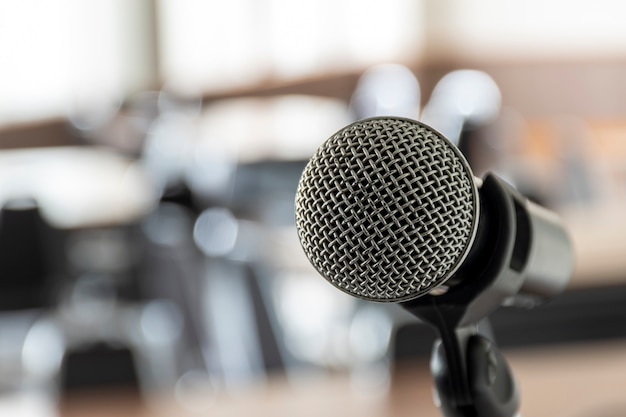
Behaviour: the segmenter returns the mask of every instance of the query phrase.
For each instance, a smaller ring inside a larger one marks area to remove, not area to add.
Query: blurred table
[[[302,376],[288,382],[284,377],[276,376],[267,383],[229,394],[197,391],[187,398],[185,406],[172,394],[155,395],[141,402],[138,396],[124,392],[74,394],[63,401],[59,409],[60,417],[88,416],[143,417],[215,415],[220,416],[290,416],[341,416],[402,417],[406,416],[441,417],[432,400],[432,384],[427,362],[400,363],[388,394],[356,390],[346,375],[341,373],[330,376]],[[626,382],[626,341],[609,343],[535,349],[505,352],[520,385],[522,398],[522,415],[537,417],[604,417],[623,416],[626,412],[626,398],[622,395]]]
[[[139,164],[110,150],[102,148],[77,146],[73,147],[40,148],[5,150],[0,150],[0,207],[12,200],[31,199],[36,201],[40,207],[45,220],[55,227],[66,229],[127,224],[143,217],[153,209],[159,198],[155,186]]]

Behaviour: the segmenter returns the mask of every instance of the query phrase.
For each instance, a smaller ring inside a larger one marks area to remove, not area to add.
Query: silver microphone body
[[[574,258],[571,241],[558,216],[529,201],[503,181],[489,173],[482,181],[474,177],[466,160],[454,145],[439,132],[420,122],[396,117],[382,117],[362,120],[343,128],[322,144],[305,169],[299,184],[296,199],[296,224],[301,244],[309,260],[322,276],[339,289],[358,298],[383,302],[410,302],[421,297],[443,297],[454,302],[467,298],[484,299],[476,315],[485,315],[501,304],[534,305],[563,291],[573,274]]]

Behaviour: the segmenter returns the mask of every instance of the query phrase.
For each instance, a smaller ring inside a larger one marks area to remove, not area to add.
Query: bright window
[[[136,11],[123,0],[0,0],[0,124],[70,114],[78,108],[115,100],[129,90],[141,88],[141,76],[137,74],[137,68],[141,68],[141,63],[129,58],[142,46],[137,43],[135,34],[131,33],[134,23],[129,20]]]
[[[361,69],[371,64],[387,61],[415,61],[420,58],[422,42],[421,1],[409,0],[298,0],[160,0],[161,64],[165,81],[170,87],[178,90],[209,91],[248,85],[269,79],[276,80],[313,75],[317,73]]]

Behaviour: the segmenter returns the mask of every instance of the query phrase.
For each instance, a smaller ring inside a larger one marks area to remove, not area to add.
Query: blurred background
[[[436,416],[428,360],[435,333],[393,306],[361,303],[333,289],[312,269],[301,250],[294,227],[294,197],[300,173],[315,149],[335,131],[354,120],[377,115],[397,115],[423,120],[446,134],[465,153],[476,176],[494,170],[532,199],[562,215],[576,247],[577,265],[572,283],[564,295],[535,311],[502,309],[491,317],[495,334],[521,384],[523,414],[570,417],[625,415],[621,390],[626,380],[626,157],[626,6],[618,0],[295,0],[90,0],[0,0],[0,409],[17,416],[122,415],[309,415]]]

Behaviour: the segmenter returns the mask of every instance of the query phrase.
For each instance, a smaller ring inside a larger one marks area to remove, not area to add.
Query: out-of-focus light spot
[[[484,72],[475,70],[458,70],[446,74],[436,85],[428,103],[424,108],[420,119],[425,123],[435,128],[454,143],[458,144],[462,129],[467,126],[480,126],[496,119],[500,112],[502,99],[500,89],[492,78]]]
[[[185,168],[191,152],[191,144],[195,142],[196,134],[193,121],[189,116],[172,113],[168,113],[159,117],[152,122],[148,131],[143,151],[141,163],[148,174],[154,181],[162,192],[169,186],[175,185],[183,179]]]
[[[25,371],[34,376],[42,378],[51,377],[55,376],[60,369],[64,353],[65,347],[64,341],[59,329],[51,320],[39,320],[32,326],[27,335],[23,345],[21,358]]]
[[[76,282],[72,288],[70,299],[71,303],[64,306],[66,312],[71,314],[73,320],[82,323],[87,323],[100,322],[114,316],[117,301],[116,296],[116,292],[111,276],[105,273],[85,273]]]
[[[379,360],[385,356],[391,337],[391,332],[393,325],[386,311],[380,309],[363,307],[356,312],[351,324],[350,331],[350,345],[354,355],[358,361],[369,362]]]
[[[191,227],[191,220],[184,208],[175,204],[169,204],[161,204],[157,210],[149,216],[143,224],[143,230],[147,237],[154,243],[165,246],[174,246],[182,244],[188,238]]]
[[[234,179],[236,161],[232,155],[224,150],[212,145],[210,141],[202,141],[194,147],[193,153],[186,164],[185,174],[185,178],[189,188],[201,198],[221,201],[231,196]]]
[[[378,116],[399,116],[417,119],[419,115],[421,92],[418,80],[408,67],[396,64],[382,64],[370,68],[360,77],[351,101],[351,106],[356,119],[360,119]]]
[[[151,302],[143,308],[140,318],[140,326],[145,339],[150,345],[170,346],[177,341],[182,333],[183,321],[180,312],[176,306],[170,302],[161,300]]]
[[[83,271],[120,271],[129,268],[135,260],[135,249],[127,239],[126,235],[118,230],[89,230],[75,233],[69,237],[68,248],[68,257],[73,266]]]
[[[237,239],[239,226],[237,221],[229,210],[219,208],[205,210],[198,218],[195,224],[193,234],[194,240],[197,245],[206,255],[213,256],[223,256],[228,254],[234,249]]]
[[[198,370],[194,370],[186,373],[180,377],[175,386],[175,399],[186,409],[195,413],[201,413],[210,410],[214,404],[216,399],[216,389],[207,372]]]
[[[391,383],[391,371],[389,363],[386,360],[361,366],[357,366],[350,374],[350,380],[352,389],[357,395],[365,400],[372,401],[377,401],[382,399],[388,394]]]
[[[338,291],[316,275],[291,273],[282,276],[278,283],[275,295],[278,305],[279,319],[288,337],[286,341],[288,349],[298,358],[323,366],[348,366],[353,360],[350,349],[349,336],[350,317],[354,307],[355,299]]]

